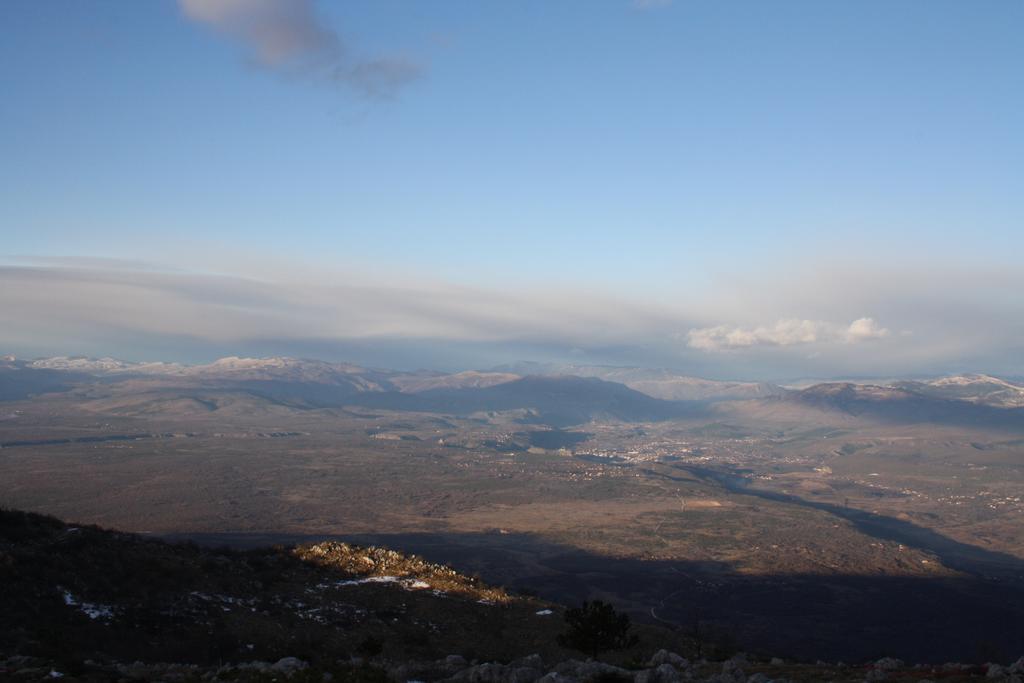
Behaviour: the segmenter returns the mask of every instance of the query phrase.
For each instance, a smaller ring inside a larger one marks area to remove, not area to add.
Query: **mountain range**
[[[106,401],[122,414],[149,414],[164,410],[209,412],[241,403],[262,402],[263,408],[310,409],[355,406],[378,409],[464,415],[518,411],[518,421],[561,427],[604,419],[637,422],[691,416],[712,411],[717,404],[783,406],[796,410],[837,411],[860,418],[894,422],[953,423],[1000,427],[1024,427],[1024,385],[986,375],[960,375],[926,380],[901,380],[879,385],[829,381],[798,390],[763,382],[720,381],[691,377],[670,370],[621,367],[522,363],[483,371],[469,370],[454,373],[386,370],[311,359],[226,357],[202,366],[160,362],[134,363],[110,358],[56,357],[27,360],[6,356],[0,358],[0,400],[22,399],[38,394],[94,387],[87,397]]]

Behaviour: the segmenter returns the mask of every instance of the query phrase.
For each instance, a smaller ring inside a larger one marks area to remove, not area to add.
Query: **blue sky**
[[[82,352],[145,356],[155,353],[199,359],[238,347],[256,354],[312,350],[321,355],[342,355],[374,338],[408,349],[384,361],[416,363],[415,346],[473,344],[465,363],[505,362],[520,354],[583,355],[592,361],[671,365],[700,374],[790,375],[975,369],[1020,374],[1020,305],[1004,287],[1016,288],[1024,239],[1024,2],[630,2],[308,2],[300,0],[64,1],[11,0],[0,5],[0,154],[0,253],[10,294],[24,295],[24,269],[45,270],[53,287],[86,268],[89,278],[115,278],[133,293],[112,292],[89,326],[56,308],[32,317],[8,300],[0,344],[22,352]],[[190,341],[179,346],[158,328],[139,327],[131,305],[150,278],[174,271],[180,279],[237,278],[300,301],[337,284],[355,301],[368,291],[393,293],[364,305],[390,311],[387,325],[300,325],[305,334],[275,340],[281,319],[247,303],[267,325],[236,335],[209,332],[202,296],[180,313]],[[411,309],[402,291],[436,291],[473,324],[441,325],[455,314]],[[876,333],[852,340],[849,325],[870,318]],[[578,317],[588,311],[575,334],[554,323]],[[607,329],[633,317],[646,321],[612,335]],[[812,323],[794,342],[789,321]],[[301,38],[274,54],[281,36]],[[950,315],[975,325],[967,336]]]

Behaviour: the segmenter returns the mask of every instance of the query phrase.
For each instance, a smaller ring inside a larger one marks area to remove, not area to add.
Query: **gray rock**
[[[144,679],[150,677],[150,668],[141,661],[136,661],[129,664],[124,664],[118,665],[117,670],[123,676],[132,679]]]
[[[489,662],[468,668],[455,676],[470,683],[504,683],[506,667],[500,663]]]
[[[680,675],[676,668],[667,662],[661,664],[655,668],[643,670],[635,674],[634,683],[678,683],[681,679]]]
[[[284,657],[279,660],[270,667],[275,671],[278,671],[289,675],[297,671],[302,670],[308,667],[308,663],[295,657]]]
[[[678,669],[688,669],[690,665],[688,660],[675,653],[662,649],[653,655],[647,665],[650,667],[657,667],[663,664],[669,664]]]
[[[542,670],[546,667],[543,660],[539,654],[532,654],[510,662],[510,666],[517,668],[521,668],[523,667]]]
[[[464,669],[456,673],[450,680],[468,683],[533,683],[542,677],[543,671],[529,667],[520,667],[508,666],[494,662],[488,662]]]
[[[904,667],[904,661],[890,657],[885,657],[874,662],[874,668],[883,671],[891,671]]]
[[[745,656],[739,655],[723,662],[721,674],[718,679],[723,683],[746,683],[746,676],[742,668],[747,664]]]
[[[616,677],[626,680],[632,680],[634,676],[632,672],[606,663],[595,661],[588,661],[581,664],[576,670],[575,678],[584,683],[595,680],[599,677]]]
[[[418,677],[422,670],[421,666],[417,664],[405,663],[387,667],[388,676],[392,679],[398,681],[407,682]]]
[[[991,663],[987,665],[986,678],[999,680],[1009,678],[1010,674],[1009,669],[998,664]]]
[[[520,666],[518,667],[510,667],[511,671],[511,675],[508,679],[509,683],[534,683],[544,675],[543,669],[526,666]]]
[[[573,659],[569,659],[558,663],[554,668],[554,672],[564,676],[570,676],[575,677],[578,669],[586,663],[582,661]]]
[[[589,673],[584,680],[589,680],[598,676],[604,675],[615,676],[625,680],[632,680],[634,675],[632,671],[619,667],[595,662],[595,664],[600,664],[600,666],[594,668],[593,673]]]
[[[574,679],[567,677],[555,672],[551,672],[538,679],[537,683],[573,683]]]

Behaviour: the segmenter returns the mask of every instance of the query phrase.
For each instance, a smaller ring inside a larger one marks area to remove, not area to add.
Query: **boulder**
[[[874,668],[883,671],[891,671],[904,667],[904,661],[890,657],[884,657],[874,662]]]
[[[507,683],[534,683],[544,675],[544,669],[525,666],[514,667],[510,666],[510,674],[507,679]]]
[[[308,663],[295,657],[285,657],[280,659],[270,667],[275,671],[290,675],[297,671],[302,670],[308,667]]]
[[[1009,669],[998,664],[991,663],[987,665],[986,678],[1000,680],[1008,678],[1010,675]]]
[[[555,665],[554,672],[567,677],[571,676],[575,677],[579,668],[585,664],[585,662],[574,659],[568,659],[570,660],[565,660]]]
[[[634,676],[633,672],[602,662],[591,660],[584,662],[577,660],[567,660],[556,665],[554,672],[562,676],[574,679],[583,683],[594,680],[600,677],[615,677],[625,680],[633,680]]]
[[[573,679],[567,677],[555,672],[551,672],[538,679],[537,683],[573,683]]]
[[[688,660],[677,654],[664,649],[661,649],[653,655],[647,664],[648,667],[657,667],[663,664],[669,664],[676,668],[681,670],[689,668],[690,664]]]
[[[542,667],[518,666],[514,663],[509,666],[494,662],[489,662],[463,669],[454,674],[450,680],[466,683],[534,683],[544,675]],[[523,658],[531,663],[535,663],[537,661]]]
[[[493,662],[489,662],[470,667],[458,672],[451,680],[462,681],[469,683],[506,683],[507,679],[507,674],[505,665]]]
[[[539,654],[532,654],[510,662],[510,666],[518,668],[524,667],[529,668],[543,670],[545,667],[543,660]]]
[[[615,677],[625,680],[632,680],[634,676],[633,673],[625,669],[601,662],[595,661],[588,661],[578,669],[577,674],[578,679],[584,683],[595,680],[599,678],[610,678]]]
[[[387,674],[391,679],[405,683],[416,680],[443,678],[451,675],[458,670],[447,668],[444,664],[444,659],[433,662],[409,662],[387,667]]]
[[[663,663],[656,667],[640,671],[635,674],[634,683],[678,683],[681,679],[680,675],[676,668],[668,663]]]
[[[738,655],[722,663],[722,673],[719,677],[720,683],[746,683],[746,676],[742,668],[748,664],[744,655]]]
[[[229,672],[234,669],[241,670],[249,670],[261,672],[269,672],[273,666],[268,662],[256,660],[257,661],[246,662],[240,663],[233,666],[227,665],[222,669]]]
[[[467,667],[468,663],[465,658],[460,655],[454,654],[456,655],[449,655],[443,659],[443,665],[447,668],[455,670],[463,669]]]

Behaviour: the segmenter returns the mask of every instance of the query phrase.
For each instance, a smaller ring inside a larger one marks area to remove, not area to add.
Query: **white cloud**
[[[884,338],[890,334],[888,329],[880,327],[875,320],[869,317],[863,317],[852,322],[846,330],[846,340],[850,343]]]
[[[887,337],[890,331],[879,326],[872,318],[862,317],[845,326],[829,322],[801,319],[781,319],[772,325],[749,328],[724,325],[690,330],[687,335],[688,345],[693,348],[708,351],[715,351],[763,346],[788,346],[818,343],[855,343]]]
[[[367,96],[388,96],[421,75],[422,68],[413,61],[398,57],[361,58],[352,55],[338,33],[318,18],[311,0],[178,0],[180,8],[186,17],[197,23],[205,25],[242,43],[250,52],[254,62],[268,69],[312,74],[324,81],[345,85]]]

